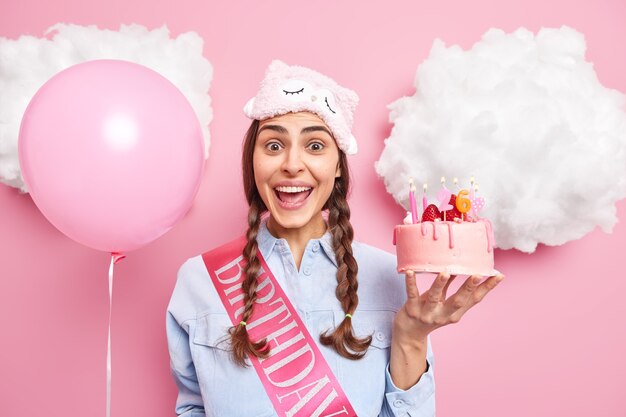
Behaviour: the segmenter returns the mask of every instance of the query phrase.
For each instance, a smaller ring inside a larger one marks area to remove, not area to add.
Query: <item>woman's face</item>
[[[282,229],[311,228],[314,233],[325,227],[321,213],[322,208],[328,199],[334,187],[335,178],[340,176],[339,161],[339,151],[329,129],[323,121],[312,112],[290,113],[261,121],[259,127],[253,155],[253,162],[256,186],[263,201],[271,215],[271,227],[278,233]]]

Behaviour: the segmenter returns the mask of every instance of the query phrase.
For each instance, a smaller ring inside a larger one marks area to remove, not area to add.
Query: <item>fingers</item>
[[[419,298],[419,291],[416,284],[415,272],[411,270],[407,270],[405,273],[405,282],[407,297],[409,299],[415,299]]]
[[[477,287],[474,293],[473,298],[473,304],[480,302],[486,295],[488,293],[492,290],[504,279],[504,275],[498,274],[487,279],[481,284]]]
[[[429,291],[428,292],[428,302],[431,304],[436,304],[443,300],[444,290],[447,284],[450,279],[449,275],[443,272],[438,274]]]
[[[470,301],[474,292],[478,287],[479,282],[480,284],[481,277],[477,275],[473,275],[468,277],[461,287],[457,291],[453,296],[451,296],[447,303],[451,310],[458,310],[466,306]]]
[[[498,275],[490,277],[481,283],[480,282],[482,278],[479,276],[470,276],[459,289],[456,294],[450,297],[448,308],[453,322],[457,322],[465,312],[478,303],[492,290],[493,290],[501,280],[505,277],[499,273]]]
[[[443,289],[442,296],[442,300],[445,300],[447,297],[447,292],[449,288],[450,285],[456,277],[456,275],[451,275],[449,279],[446,283]]]

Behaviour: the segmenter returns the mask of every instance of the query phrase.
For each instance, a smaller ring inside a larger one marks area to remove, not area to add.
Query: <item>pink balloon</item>
[[[173,84],[153,70],[130,62],[114,60],[98,60],[78,64],[58,73],[39,89],[27,107],[20,128],[18,153],[22,174],[34,202],[49,221],[67,236],[89,247],[108,252],[123,252],[137,249],[164,234],[188,211],[199,188],[204,161],[203,140],[199,122],[189,102]]]

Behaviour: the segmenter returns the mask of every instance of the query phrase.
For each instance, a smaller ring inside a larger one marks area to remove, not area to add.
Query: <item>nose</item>
[[[291,147],[288,151],[284,153],[285,157],[283,161],[282,168],[283,172],[287,173],[291,175],[295,175],[304,170],[304,164],[300,150],[296,147]]]

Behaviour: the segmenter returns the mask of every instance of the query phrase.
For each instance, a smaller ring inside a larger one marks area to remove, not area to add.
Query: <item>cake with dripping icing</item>
[[[494,267],[494,246],[495,242],[492,226],[488,219],[479,218],[475,215],[470,217],[463,213],[453,210],[439,212],[436,206],[430,205],[425,209],[421,220],[412,224],[410,211],[403,224],[394,227],[393,243],[396,247],[397,259],[397,272],[404,272],[408,270],[434,273],[445,272],[452,275],[476,275],[491,276],[497,273]],[[454,205],[456,196],[452,195],[450,201]]]

